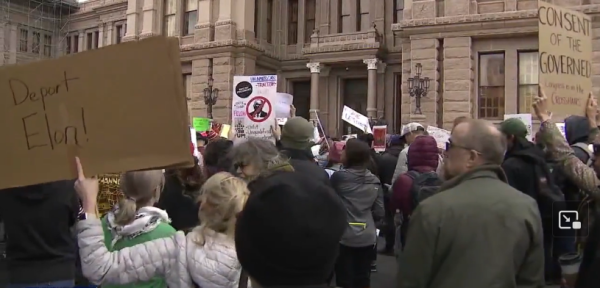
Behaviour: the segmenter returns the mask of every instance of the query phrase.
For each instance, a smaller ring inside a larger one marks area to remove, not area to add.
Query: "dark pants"
[[[58,281],[46,283],[30,284],[9,284],[5,287],[10,288],[18,288],[39,287],[68,287],[74,287],[74,280],[65,280],[61,281]]]
[[[370,287],[371,263],[373,259],[373,245],[362,247],[350,247],[340,244],[340,250],[335,269],[337,287],[348,288],[366,288]]]

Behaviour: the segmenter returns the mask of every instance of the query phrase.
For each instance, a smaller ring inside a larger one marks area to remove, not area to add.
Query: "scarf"
[[[155,207],[148,206],[140,208],[136,213],[134,220],[129,224],[122,226],[115,223],[115,215],[119,208],[117,204],[107,215],[107,226],[112,235],[113,241],[112,239],[111,248],[116,244],[118,240],[124,239],[131,239],[154,230],[160,223],[169,223],[171,222],[166,211]]]

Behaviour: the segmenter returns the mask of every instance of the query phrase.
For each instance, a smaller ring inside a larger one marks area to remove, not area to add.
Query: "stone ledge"
[[[522,19],[536,19],[538,14],[537,10],[524,10],[522,11],[511,11],[498,13],[465,15],[461,16],[452,16],[432,18],[418,19],[405,20],[399,23],[392,24],[392,31],[400,31],[408,28],[424,26],[435,26],[457,24],[463,24],[496,21],[506,21]],[[589,5],[585,5],[574,7],[570,7],[574,10],[589,14],[595,14],[600,13],[600,4],[591,4]]]

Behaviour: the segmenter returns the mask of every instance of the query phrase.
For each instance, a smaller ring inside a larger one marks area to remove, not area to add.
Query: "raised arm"
[[[579,188],[590,195],[593,199],[600,200],[600,182],[593,168],[589,167],[575,156],[574,152],[560,132],[555,124],[550,121],[550,115],[547,111],[547,98],[542,92],[540,96],[535,98],[534,108],[538,118],[542,123],[540,126],[540,139],[547,149],[550,157],[558,163],[562,167],[567,178],[575,184]],[[593,116],[591,122],[593,129],[589,137],[595,139],[598,132],[595,121],[595,114],[587,116]],[[588,113],[592,105],[595,112],[595,99],[590,95],[588,107]]]
[[[78,238],[83,275],[94,284],[110,283],[115,284],[126,284],[147,281],[156,276],[164,276],[168,286],[186,288],[193,286],[187,268],[186,247],[185,249],[186,240],[183,232],[179,232],[171,237],[158,239],[116,251],[110,252],[105,245],[101,219],[89,219],[78,222],[77,226]]]

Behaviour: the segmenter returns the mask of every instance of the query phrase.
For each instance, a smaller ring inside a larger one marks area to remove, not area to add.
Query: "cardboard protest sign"
[[[0,143],[0,153],[3,164],[0,168],[0,188],[14,187],[75,178],[74,156],[79,156],[88,175],[92,175],[133,170],[193,165],[193,159],[190,152],[190,134],[185,115],[187,108],[182,83],[180,60],[173,53],[178,44],[164,37],[155,37],[137,42],[131,42],[76,54],[60,58],[4,68],[0,72],[0,126],[5,135]]]
[[[264,75],[262,76],[234,76],[233,82],[232,109],[232,115],[233,127],[235,130],[235,138],[258,138],[274,140],[272,135],[271,128],[276,122],[275,108],[276,102],[277,75]]]
[[[538,18],[539,34],[539,82],[550,101],[550,110],[556,115],[562,116],[571,115],[579,115],[584,116],[588,97],[592,89],[592,22],[590,16],[565,8],[544,2],[539,0]]]

